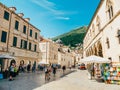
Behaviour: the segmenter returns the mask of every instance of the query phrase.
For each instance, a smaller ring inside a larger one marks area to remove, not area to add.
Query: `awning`
[[[92,56],[86,57],[85,58],[80,60],[80,63],[110,63],[110,60],[109,59],[105,59],[105,58],[93,55]]]
[[[0,54],[0,59],[14,59],[14,57],[10,55],[6,54]]]

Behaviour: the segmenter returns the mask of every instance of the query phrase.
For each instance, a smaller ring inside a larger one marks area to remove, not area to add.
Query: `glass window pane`
[[[16,48],[17,44],[17,37],[14,37],[13,40],[13,46],[15,46]]]
[[[9,20],[9,13],[6,11],[4,11],[4,19]]]
[[[3,31],[2,30],[1,41],[2,42],[6,43],[7,36],[7,32]]]
[[[18,30],[19,24],[19,22],[17,21],[15,21],[15,29]]]

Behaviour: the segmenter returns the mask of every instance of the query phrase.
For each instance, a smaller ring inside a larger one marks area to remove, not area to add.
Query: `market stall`
[[[104,69],[103,66],[104,63],[110,63],[110,60],[106,59],[105,58],[93,55],[88,57],[87,57],[79,61],[82,63],[85,63],[87,66],[88,74],[88,78],[91,79],[92,79],[92,77],[99,79],[103,78]]]
[[[111,66],[105,66],[104,77],[105,83],[110,84],[119,84],[120,86],[120,63],[115,63]]]

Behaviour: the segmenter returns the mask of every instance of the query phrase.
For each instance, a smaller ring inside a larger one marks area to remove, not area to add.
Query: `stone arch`
[[[98,56],[104,57],[103,56],[103,54],[102,45],[100,41],[97,43],[97,50],[98,48],[97,52]]]
[[[95,45],[94,45],[93,49],[94,53],[92,54],[97,55],[97,49]]]

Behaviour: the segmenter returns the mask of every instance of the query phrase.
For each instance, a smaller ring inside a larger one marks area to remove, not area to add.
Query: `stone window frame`
[[[6,43],[7,41],[7,32],[6,31],[2,31],[1,36],[1,42]]]
[[[4,10],[4,19],[9,21],[10,15],[10,13],[8,11]]]
[[[112,18],[114,14],[113,4],[113,0],[107,0],[106,4],[107,10],[107,17],[110,19],[108,20],[112,19]]]
[[[106,42],[108,50],[110,47],[110,45],[109,38],[106,38]]]
[[[101,17],[97,16],[96,21],[96,25],[98,30],[102,29],[101,28],[101,25],[100,18]]]
[[[17,20],[15,20],[15,28],[14,26],[15,30],[17,30],[19,29],[19,21]]]
[[[26,34],[27,30],[27,26],[25,25],[23,25],[23,33]]]
[[[118,40],[120,45],[120,29],[118,29],[117,34]]]
[[[13,47],[17,47],[17,43],[18,39],[15,35],[13,38]]]
[[[32,38],[33,34],[33,30],[31,28],[29,34]]]
[[[29,50],[32,50],[32,44],[33,43],[29,42]]]

